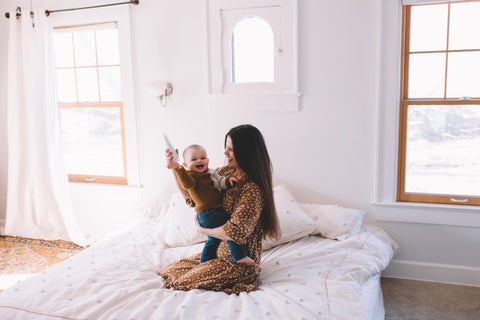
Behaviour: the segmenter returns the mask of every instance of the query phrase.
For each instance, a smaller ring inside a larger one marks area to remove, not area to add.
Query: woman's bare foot
[[[238,263],[243,263],[249,265],[255,265],[255,261],[249,257],[248,256],[246,257],[236,261]]]

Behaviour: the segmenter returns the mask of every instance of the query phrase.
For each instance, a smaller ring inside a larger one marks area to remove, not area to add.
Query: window
[[[58,103],[66,166],[70,181],[91,181],[127,184],[127,175],[125,163],[125,149],[123,115],[123,105],[121,100],[120,71],[118,48],[118,37],[116,24],[91,25],[88,29],[71,27],[56,29],[54,34],[57,80]]]
[[[210,86],[209,95],[211,104],[224,108],[231,106],[244,109],[248,108],[257,110],[273,107],[274,110],[298,110],[299,102],[297,67],[297,3],[293,0],[264,0],[256,1],[254,5],[233,0],[208,0],[209,59],[210,65],[209,80]]]
[[[128,58],[129,44],[124,42],[129,35],[121,34],[118,25],[126,20],[110,14],[123,11],[109,8],[107,16],[102,15],[100,10],[97,19],[72,19],[72,15],[55,14],[55,26],[53,32],[53,41],[57,79],[57,97],[65,160],[69,180],[75,182],[105,183],[112,184],[138,184],[138,176],[134,120],[134,113],[131,102],[132,95],[127,84],[131,83],[129,59]]]
[[[273,32],[268,22],[259,17],[253,16],[249,16],[237,23],[233,30],[231,37],[231,64],[230,69],[232,83],[251,83],[266,82],[270,83],[274,82],[274,41]]]
[[[274,30],[279,30],[278,19],[280,12],[280,6],[272,6],[274,7],[221,10],[223,34],[222,43],[223,68],[224,72],[223,83],[223,90],[225,94],[239,94],[266,93],[273,94],[281,92],[281,80],[283,73],[280,67],[282,63],[281,54],[275,54],[276,49],[281,51],[279,37],[275,35]]]
[[[461,204],[480,205],[480,19],[480,0],[466,2],[452,2],[423,5],[404,5],[404,28],[400,114],[399,170],[397,200],[402,201],[450,204]]]

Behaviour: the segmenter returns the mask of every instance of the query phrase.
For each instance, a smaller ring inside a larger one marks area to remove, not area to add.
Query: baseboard
[[[6,222],[4,218],[0,218],[0,235],[3,235],[4,233],[5,227],[4,229],[5,223]]]
[[[416,280],[438,282],[472,286],[476,286],[480,287],[480,268],[446,264],[429,263],[405,260],[397,260],[393,259],[387,269],[382,272],[382,276],[394,278],[398,278]]]

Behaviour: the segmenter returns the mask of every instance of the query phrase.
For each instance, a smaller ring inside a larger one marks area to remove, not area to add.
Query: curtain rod
[[[103,7],[113,6],[117,5],[130,4],[138,5],[139,4],[139,0],[129,0],[131,1],[115,3],[107,4],[93,6],[74,8],[63,9],[51,10],[45,10],[45,15],[48,17],[51,13],[69,11],[98,8]],[[16,18],[18,19],[21,15],[21,11],[20,7],[17,7],[16,12]],[[10,13],[6,11],[5,16],[6,18],[10,18]]]

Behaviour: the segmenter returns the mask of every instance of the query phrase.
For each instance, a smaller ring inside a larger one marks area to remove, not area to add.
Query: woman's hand
[[[195,225],[198,231],[204,234],[208,234],[204,231],[208,229],[206,229],[200,226],[196,217],[194,219]]]
[[[198,231],[202,233],[213,237],[222,240],[230,241],[232,240],[233,242],[233,239],[226,235],[224,230],[222,226],[215,228],[204,228],[199,225],[196,216],[194,219]]]
[[[180,164],[178,163],[173,160],[173,153],[167,149],[165,150],[165,154],[167,162],[167,168],[170,169],[176,169],[180,167]],[[177,154],[178,153],[178,149],[176,149]]]

